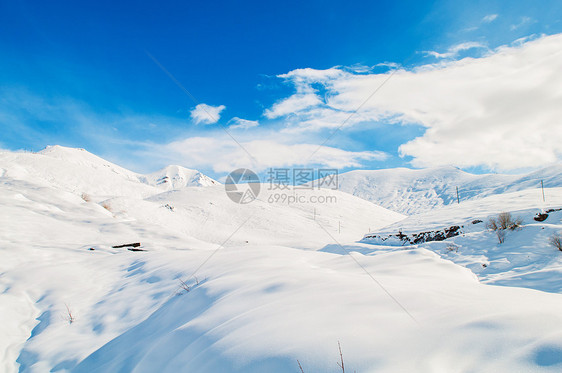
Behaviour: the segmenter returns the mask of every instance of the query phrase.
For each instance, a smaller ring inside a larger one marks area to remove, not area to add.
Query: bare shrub
[[[514,220],[509,212],[503,212],[499,214],[497,219],[500,229],[507,229],[514,230],[522,225],[522,218],[519,217]]]
[[[111,206],[108,202],[104,202],[101,204],[103,208],[110,212],[112,212],[112,210]]]
[[[490,230],[495,231],[499,229],[498,224],[496,218],[492,217],[491,218],[490,217],[486,223],[486,228]]]
[[[91,202],[91,197],[90,195],[86,193],[82,193],[81,196],[82,199],[86,202]]]
[[[549,244],[553,246],[559,250],[562,251],[562,235],[559,233],[553,233],[549,238]]]
[[[507,212],[503,212],[498,215],[497,220],[499,228],[500,229],[504,230],[510,227],[512,220],[511,214]]]
[[[501,229],[499,229],[495,231],[499,243],[502,244],[505,240],[506,231]]]
[[[523,219],[521,217],[517,217],[515,220],[514,224],[512,225],[510,229],[515,230],[513,229],[519,228],[523,226]]]
[[[505,232],[507,229],[514,230],[522,226],[523,222],[522,218],[519,217],[514,220],[510,213],[506,212],[502,212],[496,217],[490,217],[486,223],[486,228],[496,232],[497,237],[500,244],[504,242],[506,234]]]
[[[191,291],[191,289],[189,285],[184,281],[181,279],[179,279],[180,284],[180,288],[184,290],[186,293]]]
[[[452,243],[449,243],[446,247],[447,252],[458,252],[458,246]]]
[[[304,373],[304,371],[301,365],[299,360],[297,358],[297,361],[299,368],[301,372],[302,373]]]
[[[338,340],[338,346],[340,358],[340,361],[336,363],[342,373],[345,373],[345,366],[344,362],[343,355],[340,342]],[[297,358],[297,363],[301,373],[304,373],[304,370],[301,365],[299,360]]]
[[[338,340],[338,345],[340,357],[340,362],[337,363],[337,365],[341,368],[342,372],[343,373],[345,373],[345,367],[340,343]]]

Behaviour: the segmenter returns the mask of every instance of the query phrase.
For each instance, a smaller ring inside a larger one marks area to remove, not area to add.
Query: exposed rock
[[[131,248],[136,248],[141,246],[141,243],[137,242],[138,243],[133,243],[118,245],[112,246],[112,248],[126,248],[124,247]],[[130,248],[129,250],[131,250]]]
[[[461,227],[456,225],[441,230],[421,232],[419,233],[414,233],[410,235],[406,235],[400,231],[395,235],[389,235],[385,237],[378,235],[368,235],[363,238],[368,239],[377,239],[383,242],[394,239],[400,241],[403,245],[408,244],[412,245],[419,244],[426,242],[437,241],[443,241],[446,239],[457,236],[461,234]]]
[[[537,221],[541,222],[547,219],[549,215],[547,214],[549,213],[538,213],[534,216],[534,220]]]

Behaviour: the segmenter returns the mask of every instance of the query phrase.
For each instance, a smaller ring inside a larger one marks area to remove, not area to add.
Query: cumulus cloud
[[[220,114],[226,107],[223,105],[217,106],[213,106],[205,104],[198,104],[191,112],[191,117],[196,124],[202,123],[203,124],[212,124],[217,123],[220,119]]]
[[[217,172],[229,172],[236,168],[247,167],[259,172],[271,167],[289,167],[315,164],[326,167],[332,168],[361,167],[361,162],[386,159],[386,153],[375,151],[354,152],[326,146],[319,148],[317,144],[303,143],[285,143],[270,139],[264,140],[252,140],[240,142],[244,149],[229,138],[225,137],[215,136],[211,137],[192,137],[176,141],[163,145],[158,145],[158,149],[150,149],[154,153],[165,154],[175,161],[196,168],[209,168]],[[314,162],[309,159],[315,151]],[[248,156],[246,151],[252,155],[253,159]]]
[[[259,122],[257,121],[249,120],[236,117],[230,119],[228,123],[230,129],[247,129],[259,126]]]
[[[411,70],[398,70],[377,94],[368,102],[364,102],[388,77],[390,72],[383,74],[355,74],[348,71],[296,70],[284,76],[291,76],[293,84],[299,85],[296,94],[288,98],[294,108],[298,107],[299,91],[314,94],[314,84],[321,84],[325,92],[322,103],[311,107],[308,100],[289,117],[315,129],[332,126],[340,120],[328,121],[331,117],[350,115],[363,103],[358,115],[345,125],[353,125],[361,121],[376,121],[391,124],[415,123],[427,128],[423,135],[400,146],[399,151],[403,157],[412,157],[412,165],[421,167],[451,164],[461,167],[485,166],[491,169],[506,170],[538,166],[559,161],[562,155],[559,145],[562,141],[562,74],[562,33],[498,48],[479,58],[467,58],[422,66]]]

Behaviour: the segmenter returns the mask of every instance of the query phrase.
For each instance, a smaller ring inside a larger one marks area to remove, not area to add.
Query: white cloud
[[[251,168],[256,171],[262,171],[270,167],[288,167],[310,165],[318,165],[331,168],[361,167],[363,161],[383,160],[387,158],[386,153],[375,151],[354,152],[326,146],[319,148],[317,144],[303,143],[285,143],[274,140],[252,140],[240,142],[244,149],[230,139],[223,136],[213,136],[211,137],[192,137],[162,145],[156,145],[148,151],[155,154],[166,154],[169,162],[185,164],[195,168],[210,168],[217,172],[229,172],[237,168],[244,167]],[[254,159],[249,158],[245,150],[250,153]]]
[[[427,128],[425,134],[399,147],[402,156],[413,157],[412,164],[421,167],[451,164],[462,167],[482,166],[505,170],[539,166],[561,160],[562,154],[559,145],[562,141],[562,74],[562,33],[501,47],[480,58],[469,58],[422,66],[411,71],[399,70],[372,99],[368,101],[347,125],[369,120],[390,123],[417,123]],[[314,84],[322,84],[326,92],[323,103],[315,106],[302,105],[303,109],[293,112],[290,117],[311,128],[334,127],[335,117],[348,115],[355,110],[388,78],[388,74],[356,74],[341,70],[337,73],[302,69],[289,73],[295,83],[301,85],[296,91],[304,92]],[[294,108],[299,107],[298,93],[288,98]]]
[[[231,119],[230,119],[228,123],[230,129],[246,129],[259,126],[259,122],[240,118],[236,117],[235,117]]]
[[[295,94],[285,99],[278,101],[269,109],[265,110],[264,116],[269,119],[273,119],[289,115],[322,105],[323,101],[312,86],[315,83],[327,84],[331,81],[346,75],[348,73],[338,68],[332,68],[324,70],[319,70],[308,68],[294,70],[286,74],[279,75],[278,77],[283,79],[288,83],[293,85],[296,90]]]
[[[220,119],[220,114],[226,107],[223,105],[217,106],[213,106],[205,104],[198,104],[191,112],[191,116],[195,123],[197,124],[201,123],[206,124],[212,124],[217,123]]]
[[[362,113],[352,114],[352,111],[340,110],[335,109],[334,107],[327,106],[325,107],[315,107],[304,110],[286,119],[285,123],[286,127],[281,131],[287,133],[300,133],[306,131],[316,131],[325,128],[335,129],[338,128],[346,128],[363,121],[373,120],[370,118],[365,117]]]
[[[231,133],[253,156],[253,160],[224,132],[219,127],[191,128],[189,134],[184,134],[180,140],[157,142],[131,138],[128,133],[143,133],[146,138],[161,138],[162,133],[173,133],[176,128],[184,127],[182,121],[176,118],[135,115],[129,116],[96,113],[87,104],[71,100],[55,100],[51,98],[44,99],[27,92],[1,87],[0,92],[0,100],[10,104],[0,109],[0,122],[3,130],[28,136],[40,143],[50,143],[32,128],[31,123],[38,118],[71,129],[80,136],[77,140],[69,141],[55,140],[55,144],[62,142],[66,145],[85,147],[117,163],[140,172],[151,172],[167,164],[181,164],[189,167],[213,170],[217,172],[229,172],[236,167],[248,167],[258,170],[262,170],[268,167],[286,167],[310,165],[319,165],[332,168],[347,167],[361,167],[367,161],[385,160],[388,156],[384,153],[375,151],[352,152],[332,147],[318,147],[325,138],[303,137],[296,141],[294,134],[283,134],[278,128],[262,129],[258,122],[235,117],[228,122],[230,130],[241,129]],[[1,152],[5,142],[0,142]],[[243,131],[247,128],[252,128],[254,131]]]
[[[295,84],[297,89],[298,93],[310,92],[313,90],[305,83],[320,82],[324,82],[335,79],[343,75],[343,71],[335,67],[323,70],[318,70],[310,68],[297,69],[293,70],[286,74],[279,75],[279,77],[287,80]]]
[[[441,53],[433,51],[426,51],[425,53],[436,58],[441,59],[450,58],[454,58],[458,56],[460,52],[468,50],[477,48],[482,49],[482,48],[486,49],[487,48],[484,44],[477,42],[465,42],[453,46],[449,48],[446,52]]]
[[[288,98],[280,101],[274,104],[271,109],[267,109],[264,113],[265,116],[270,119],[274,119],[279,117],[288,115],[292,113],[316,106],[321,104],[322,102],[318,96],[313,93],[301,94],[299,93]]]
[[[498,14],[491,14],[484,16],[482,19],[482,23],[490,23],[497,19],[498,18]]]

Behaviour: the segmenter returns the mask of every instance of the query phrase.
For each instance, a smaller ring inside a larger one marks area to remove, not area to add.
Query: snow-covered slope
[[[387,208],[404,214],[411,215],[448,205],[457,202],[457,187],[461,201],[480,198],[494,194],[517,191],[539,187],[542,179],[545,187],[562,187],[562,165],[555,165],[526,175],[512,175],[490,174],[476,175],[468,173],[453,167],[446,167],[416,170],[401,168],[381,170],[360,170],[347,172],[339,175],[339,189]]]
[[[93,198],[99,198],[103,199],[109,196],[126,195],[137,197],[142,197],[154,194],[157,190],[150,186],[142,184],[135,173],[127,170],[100,158],[82,149],[75,149],[58,146],[51,146],[38,153],[12,153],[8,152],[0,154],[0,169],[4,169],[4,176],[10,178],[44,186],[50,186],[79,195],[84,193]]]
[[[409,217],[373,233],[368,233],[362,242],[376,244],[362,252],[367,253],[373,250],[387,250],[389,245],[396,245],[406,249],[423,248],[436,252],[443,257],[468,268],[478,275],[481,281],[486,283],[510,286],[526,287],[539,290],[562,293],[562,253],[549,243],[549,238],[554,234],[562,231],[562,188],[545,188],[546,203],[542,199],[541,189],[529,189],[522,191],[491,195],[482,199],[466,201]],[[428,242],[411,246],[393,237],[382,242],[378,237],[387,237],[401,232],[410,236],[415,233],[435,231],[452,226],[460,226],[460,234],[440,242]],[[523,226],[514,230],[506,230],[504,243],[500,244],[495,232],[486,229],[486,220],[497,217],[500,212],[509,212],[513,220],[520,219]],[[539,222],[533,219],[537,214],[545,211],[551,211],[545,221]]]
[[[362,236],[365,231],[376,229],[397,221],[402,220],[405,216],[388,210],[361,199],[339,191],[322,192],[322,196],[335,198],[333,202],[321,204],[303,203],[286,204],[268,202],[271,192],[267,191],[264,185],[258,199],[246,205],[240,205],[233,202],[226,195],[223,185],[203,188],[188,188],[162,193],[141,201],[133,198],[118,197],[105,202],[117,216],[126,219],[134,219],[143,224],[168,227],[205,241],[219,244],[227,240],[231,233],[239,228],[236,237],[230,239],[228,244],[275,244],[301,248],[318,249],[324,244],[334,242],[324,229],[342,241],[353,241]],[[317,197],[316,191],[299,190],[298,195],[308,200],[312,197]]]
[[[221,184],[196,170],[190,169],[175,165],[170,165],[159,171],[146,175],[144,180],[150,185],[156,186],[164,190],[173,190],[193,186],[204,186],[217,185]]]
[[[57,145],[53,146],[48,146],[44,149],[38,152],[38,154],[80,166],[85,170],[100,170],[109,171],[130,180],[137,180],[137,174],[112,163],[89,152],[81,148],[72,148]],[[22,153],[32,155],[30,153]]]
[[[550,292],[514,287],[531,283],[531,274],[518,283],[505,276],[496,282],[506,286],[483,285],[471,270],[439,256],[438,244],[406,249],[355,243],[368,230],[437,225],[507,208],[522,209],[536,206],[536,190],[514,195],[492,196],[457,213],[451,212],[416,221],[380,207],[349,194],[333,190],[334,203],[310,203],[313,192],[324,194],[328,191],[290,191],[303,194],[303,202],[291,204],[271,203],[271,192],[264,190],[256,201],[244,206],[230,202],[221,185],[163,190],[108,167],[83,164],[46,155],[2,153],[0,161],[0,372],[47,372],[301,372],[337,372],[340,342],[347,371],[368,372],[559,372],[562,366],[562,296],[555,287],[561,277],[554,266],[558,251],[547,252],[541,227],[557,230],[562,214],[553,213],[543,225],[529,226],[507,238],[511,250],[520,250],[517,241],[528,251],[537,249],[529,259],[538,263],[549,254],[548,270],[532,278]],[[478,249],[490,253],[491,237],[484,231],[457,242],[469,264],[480,265]],[[81,178],[91,177],[101,185],[91,192],[106,199],[84,200],[79,194],[88,183]],[[114,245],[141,241],[143,251],[134,252]],[[496,257],[487,256],[489,266],[500,276],[503,267]],[[554,203],[561,190],[549,187],[546,200]],[[475,271],[486,283],[494,280]]]

